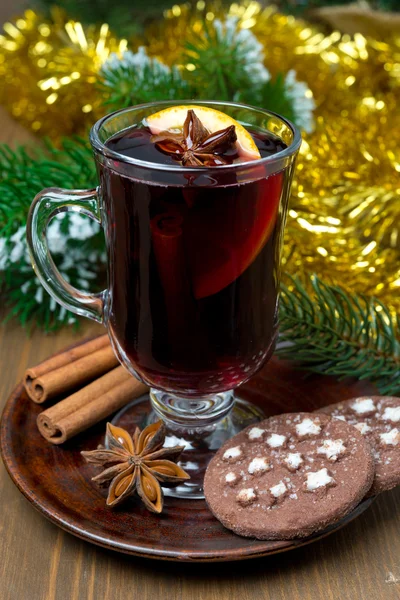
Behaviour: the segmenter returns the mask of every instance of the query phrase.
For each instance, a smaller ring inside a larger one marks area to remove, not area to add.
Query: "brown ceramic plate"
[[[372,498],[363,502],[341,522],[307,539],[294,541],[258,541],[240,537],[225,529],[210,513],[204,501],[191,501],[166,498],[164,513],[159,516],[149,513],[134,499],[117,510],[106,509],[104,495],[90,480],[94,472],[93,467],[84,463],[80,455],[81,449],[94,449],[103,439],[105,427],[103,423],[80,435],[61,447],[55,447],[45,442],[36,429],[36,416],[43,409],[29,401],[20,384],[8,399],[2,418],[0,438],[3,461],[15,485],[43,515],[65,530],[89,542],[124,553],[159,559],[197,562],[238,560],[263,556],[293,549],[319,539],[336,531],[361,514],[371,504]],[[242,388],[240,395],[260,405],[267,415],[296,410],[309,410],[355,396],[374,393],[374,389],[367,383],[340,383],[326,377],[308,377],[286,365],[273,359],[263,371]]]

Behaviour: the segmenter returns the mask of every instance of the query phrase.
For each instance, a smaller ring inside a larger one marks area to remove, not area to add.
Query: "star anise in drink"
[[[191,108],[187,113],[182,132],[176,133],[169,131],[164,131],[157,135],[152,136],[151,141],[156,144],[157,148],[164,153],[169,155],[181,162],[183,166],[217,166],[231,163],[233,160],[223,156],[227,151],[233,147],[237,139],[236,133],[234,125],[229,126],[225,129],[210,133]]]
[[[108,447],[99,446],[97,450],[80,452],[87,462],[104,467],[104,471],[91,479],[101,485],[109,485],[108,495],[106,503],[111,507],[115,506],[136,492],[142,500],[148,510],[161,514],[163,506],[163,494],[160,484],[172,487],[189,479],[189,475],[175,463],[184,448],[180,446],[163,448],[165,437],[165,428],[161,421],[146,427],[142,432],[137,427],[133,437],[125,430],[108,423],[106,437]]]

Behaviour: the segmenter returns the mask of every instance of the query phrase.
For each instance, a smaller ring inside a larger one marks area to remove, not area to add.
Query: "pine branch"
[[[76,330],[79,326],[79,320],[49,297],[38,280],[31,266],[24,261],[12,268],[8,268],[3,272],[4,279],[0,288],[0,299],[4,294],[4,306],[7,310],[5,323],[15,317],[28,332],[39,326],[47,332],[55,331],[66,325],[73,326]]]
[[[315,104],[310,91],[305,83],[297,81],[295,71],[291,70],[285,75],[280,74],[272,81],[268,71],[264,65],[264,55],[262,46],[255,36],[250,30],[240,29],[237,19],[228,16],[224,22],[215,19],[212,23],[204,23],[202,32],[193,35],[193,41],[187,43],[183,60],[188,71],[187,76],[192,85],[197,98],[213,98],[217,100],[239,101],[271,110],[286,117],[308,132],[313,130],[313,112]]]
[[[394,395],[400,392],[400,321],[398,317],[394,317],[384,305],[376,299],[357,295],[347,295],[340,287],[326,285],[315,276],[311,280],[311,296],[297,279],[291,278],[290,286],[283,285],[280,308],[280,343],[277,353],[280,357],[297,361],[303,368],[317,373],[331,375],[341,378],[351,376],[361,380],[368,379],[376,385],[380,393],[386,395]]]
[[[43,289],[32,269],[27,251],[25,236],[25,225],[30,204],[37,193],[45,187],[60,187],[69,189],[95,187],[97,180],[91,149],[87,143],[79,139],[65,139],[60,150],[48,142],[44,150],[20,148],[14,151],[4,144],[0,147],[0,299],[8,311],[8,317],[15,317],[26,327],[39,326],[48,331],[57,329],[66,324],[77,324],[77,317],[58,305]],[[100,259],[103,251],[103,233],[75,214],[71,218],[66,215],[51,222],[48,231],[48,237],[54,260],[71,284],[82,288],[89,285],[88,280],[99,278]],[[69,231],[71,220],[75,228],[81,226],[81,241],[72,240]]]
[[[89,144],[80,138],[63,139],[61,150],[47,141],[45,150],[20,147],[16,150],[12,150],[5,144],[0,145],[0,237],[3,237],[6,229],[15,229],[15,224],[24,224],[26,217],[26,212],[35,196],[41,189],[52,186],[70,188],[91,187],[96,185],[96,173]],[[8,222],[11,217],[12,223]]]
[[[192,33],[192,41],[187,42],[185,52],[181,61],[186,64],[188,75],[198,98],[221,100],[243,100],[244,91],[253,90],[253,104],[255,104],[254,97],[258,90],[270,77],[269,73],[263,63],[264,56],[261,44],[250,30],[239,29],[237,18],[228,16],[223,23],[217,18],[211,23],[204,21],[202,30],[199,34]]]
[[[99,87],[104,99],[104,103],[108,110],[111,108],[115,110],[135,105],[160,100],[192,98],[192,90],[190,84],[182,78],[180,71],[177,67],[169,67],[158,60],[147,56],[145,49],[141,47],[136,54],[129,51],[125,52],[121,59],[112,54],[101,70]]]

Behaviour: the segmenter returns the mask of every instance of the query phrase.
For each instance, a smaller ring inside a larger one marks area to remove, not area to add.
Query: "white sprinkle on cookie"
[[[329,439],[323,441],[322,445],[317,448],[317,454],[325,454],[330,461],[334,461],[338,460],[339,456],[343,455],[346,451],[346,447],[344,444],[342,439],[333,440]]]
[[[267,471],[271,469],[271,465],[267,460],[265,457],[255,457],[250,463],[248,467],[248,472],[253,475],[258,475]]]
[[[274,498],[278,498],[282,496],[286,493],[288,489],[283,481],[280,481],[280,482],[269,489],[271,493]]]
[[[323,468],[318,471],[314,472],[309,472],[306,476],[305,487],[307,491],[312,492],[320,488],[325,488],[329,486],[335,485],[335,479],[329,475],[327,468]]]
[[[321,427],[317,419],[306,418],[296,425],[296,432],[299,437],[314,436],[318,435],[321,431]]]
[[[287,439],[286,436],[273,433],[268,437],[266,441],[268,445],[272,448],[277,448],[282,447],[285,443]]]
[[[239,445],[226,450],[223,455],[222,458],[227,461],[234,462],[239,459],[242,455],[242,451]]]
[[[376,411],[376,407],[372,398],[361,398],[357,399],[351,403],[351,407],[353,411],[359,415],[363,415],[372,414]]]
[[[229,485],[236,485],[239,481],[241,478],[240,474],[235,474],[234,472],[230,471],[225,476],[225,482]]]
[[[283,459],[286,464],[286,465],[290,471],[296,471],[304,461],[304,460],[300,452],[291,452],[293,453],[288,453],[284,459]]]
[[[247,434],[249,440],[254,441],[262,439],[266,431],[258,427],[251,427],[253,428],[249,429]]]
[[[252,503],[256,500],[257,496],[253,488],[244,488],[239,491],[239,492],[236,497],[237,501],[241,504],[245,506],[246,506]]]
[[[394,423],[396,423],[400,421],[400,404],[399,406],[390,407],[390,406],[386,407],[383,412],[381,418],[382,420],[386,421],[390,421]]]
[[[365,435],[373,429],[365,422],[361,422],[354,425],[362,435]],[[343,420],[345,420],[344,418],[343,416]]]
[[[384,433],[380,434],[380,439],[382,444],[388,446],[388,445],[393,446],[397,446],[400,440],[399,430],[397,428],[393,428],[393,429],[386,433]]]

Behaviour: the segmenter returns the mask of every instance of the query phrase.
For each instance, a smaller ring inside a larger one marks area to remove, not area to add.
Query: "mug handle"
[[[87,216],[101,224],[101,217],[99,189],[81,190],[67,190],[56,188],[47,188],[37,194],[30,208],[27,221],[27,243],[34,270],[44,288],[56,301],[69,310],[75,313],[92,319],[100,323],[104,322],[104,307],[107,290],[94,294],[81,291],[70,285],[60,274],[49,252],[46,235],[47,226],[52,218],[59,213],[68,212],[76,212]]]

